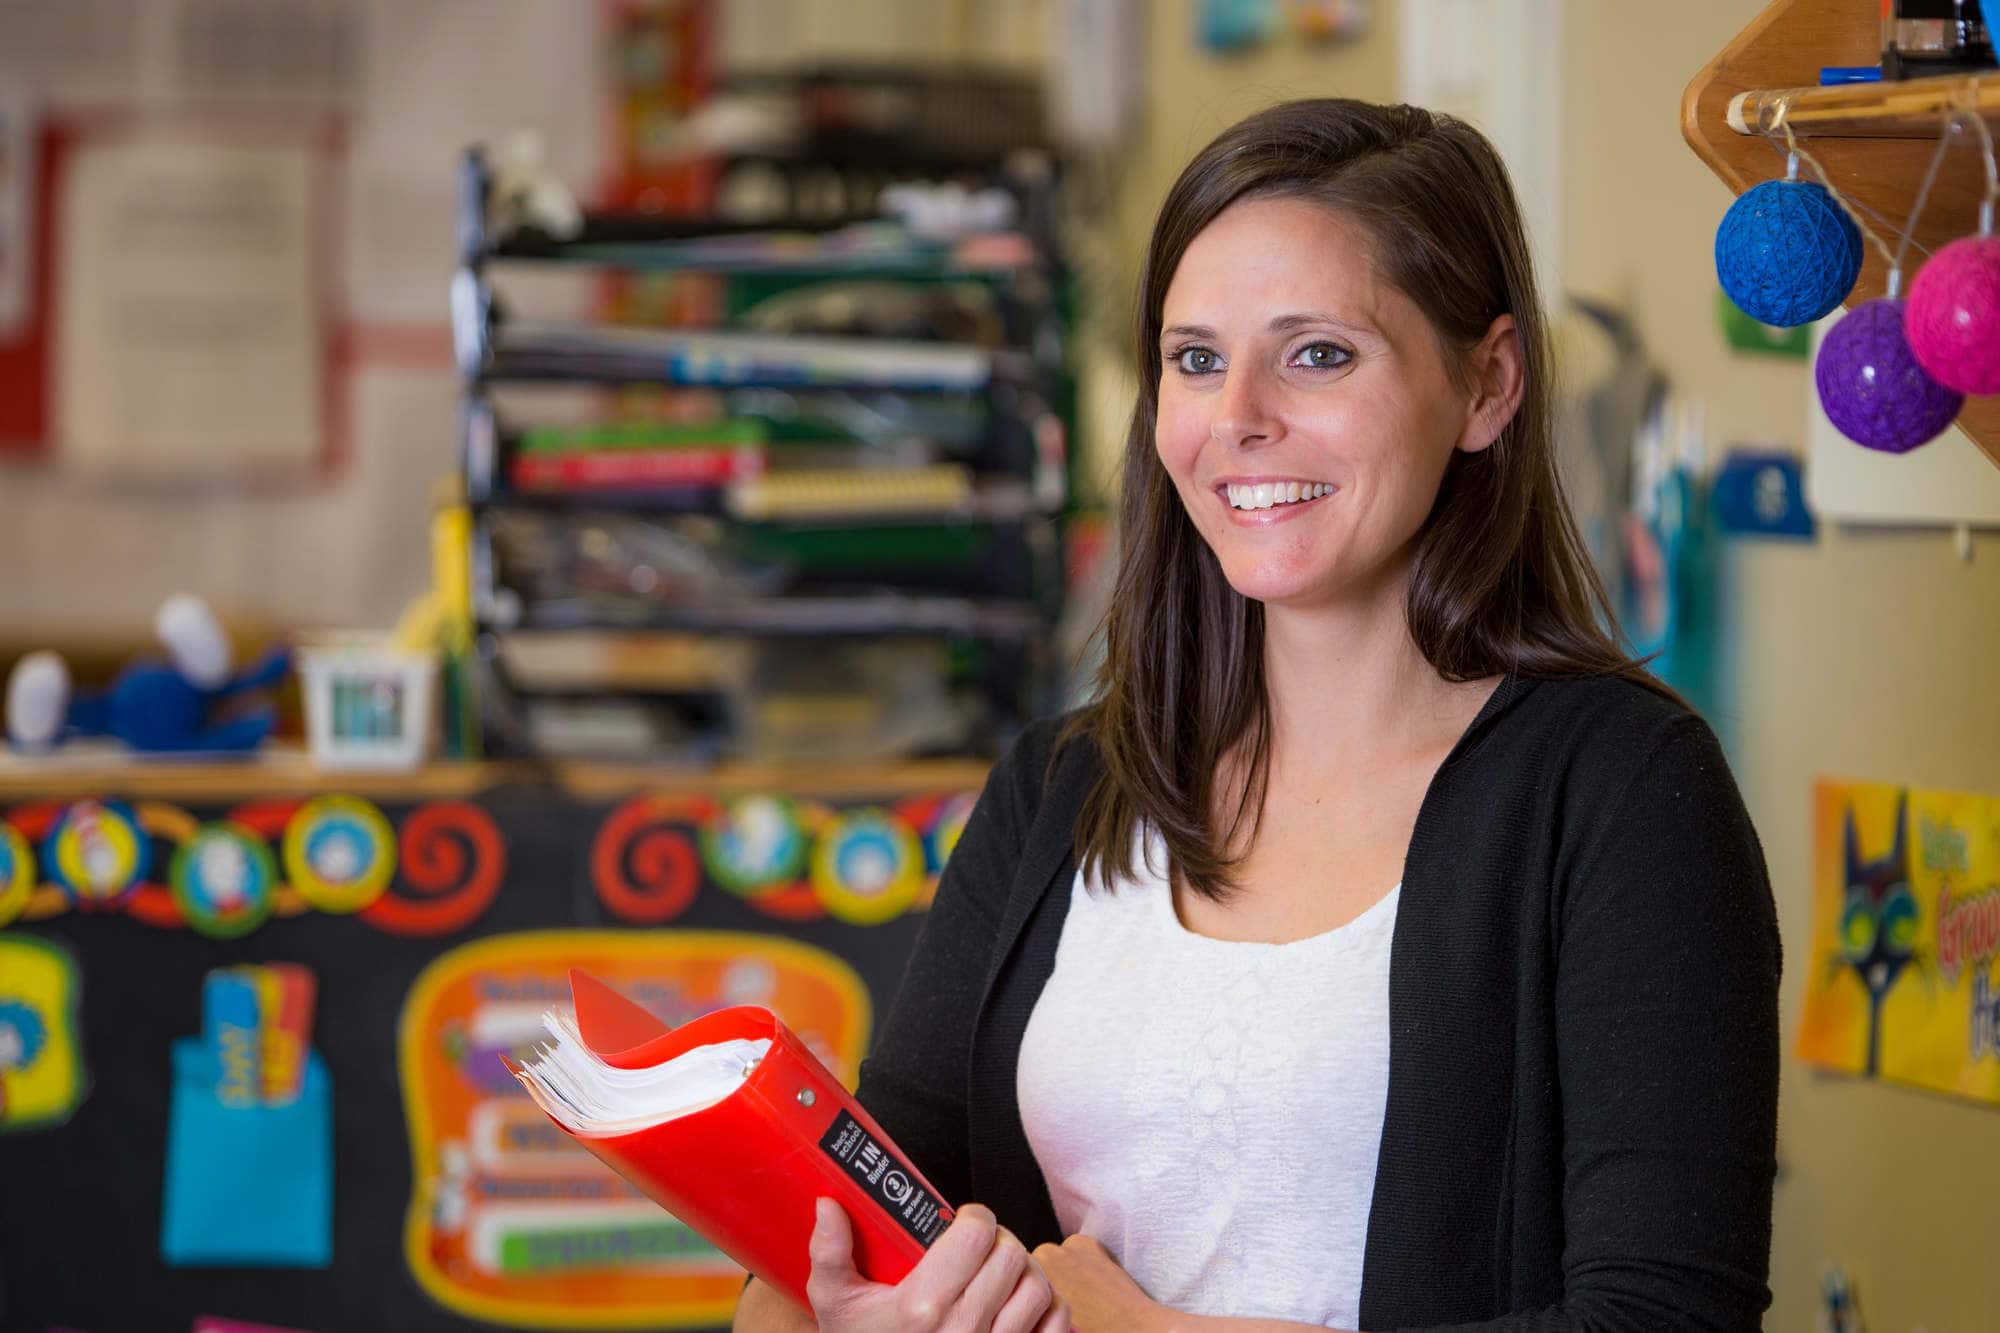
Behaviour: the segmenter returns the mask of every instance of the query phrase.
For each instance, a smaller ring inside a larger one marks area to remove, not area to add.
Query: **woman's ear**
[[[1494,444],[1520,407],[1525,387],[1525,359],[1517,324],[1511,313],[1498,316],[1469,356],[1472,393],[1466,425],[1456,447],[1465,452],[1480,452]]]

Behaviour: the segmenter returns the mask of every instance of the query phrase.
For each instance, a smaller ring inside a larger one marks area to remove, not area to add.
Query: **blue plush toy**
[[[73,695],[68,667],[59,655],[44,650],[21,658],[7,682],[6,709],[7,736],[18,749],[43,752],[74,737],[113,736],[137,751],[157,753],[237,753],[252,750],[268,736],[275,722],[275,707],[260,693],[278,685],[291,666],[288,651],[274,648],[247,671],[232,674],[228,639],[210,609],[198,598],[183,594],[168,599],[156,617],[155,630],[166,652],[167,661],[140,661],[124,669],[106,692]]]

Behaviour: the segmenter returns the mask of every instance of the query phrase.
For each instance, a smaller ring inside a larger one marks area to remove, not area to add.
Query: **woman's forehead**
[[[1408,312],[1394,310],[1400,296],[1383,281],[1374,262],[1374,241],[1363,226],[1341,211],[1318,203],[1291,198],[1260,197],[1236,201],[1192,239],[1169,282],[1162,304],[1162,327],[1196,326],[1215,331],[1297,325],[1305,315],[1362,329],[1383,327]]]

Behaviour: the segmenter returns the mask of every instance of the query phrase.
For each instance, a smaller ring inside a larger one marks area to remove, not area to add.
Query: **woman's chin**
[[[1225,571],[1231,586],[1239,595],[1267,606],[1288,608],[1313,605],[1325,600],[1329,579],[1261,568],[1238,571]]]

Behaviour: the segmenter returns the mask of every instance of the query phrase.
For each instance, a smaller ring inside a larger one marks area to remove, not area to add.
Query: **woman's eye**
[[[1345,349],[1332,343],[1313,343],[1300,350],[1296,360],[1308,368],[1323,369],[1336,368],[1345,364],[1351,359],[1351,354]]]
[[[1212,373],[1217,367],[1218,359],[1215,353],[1208,349],[1195,347],[1182,350],[1177,356],[1177,366],[1183,373],[1196,374]]]

